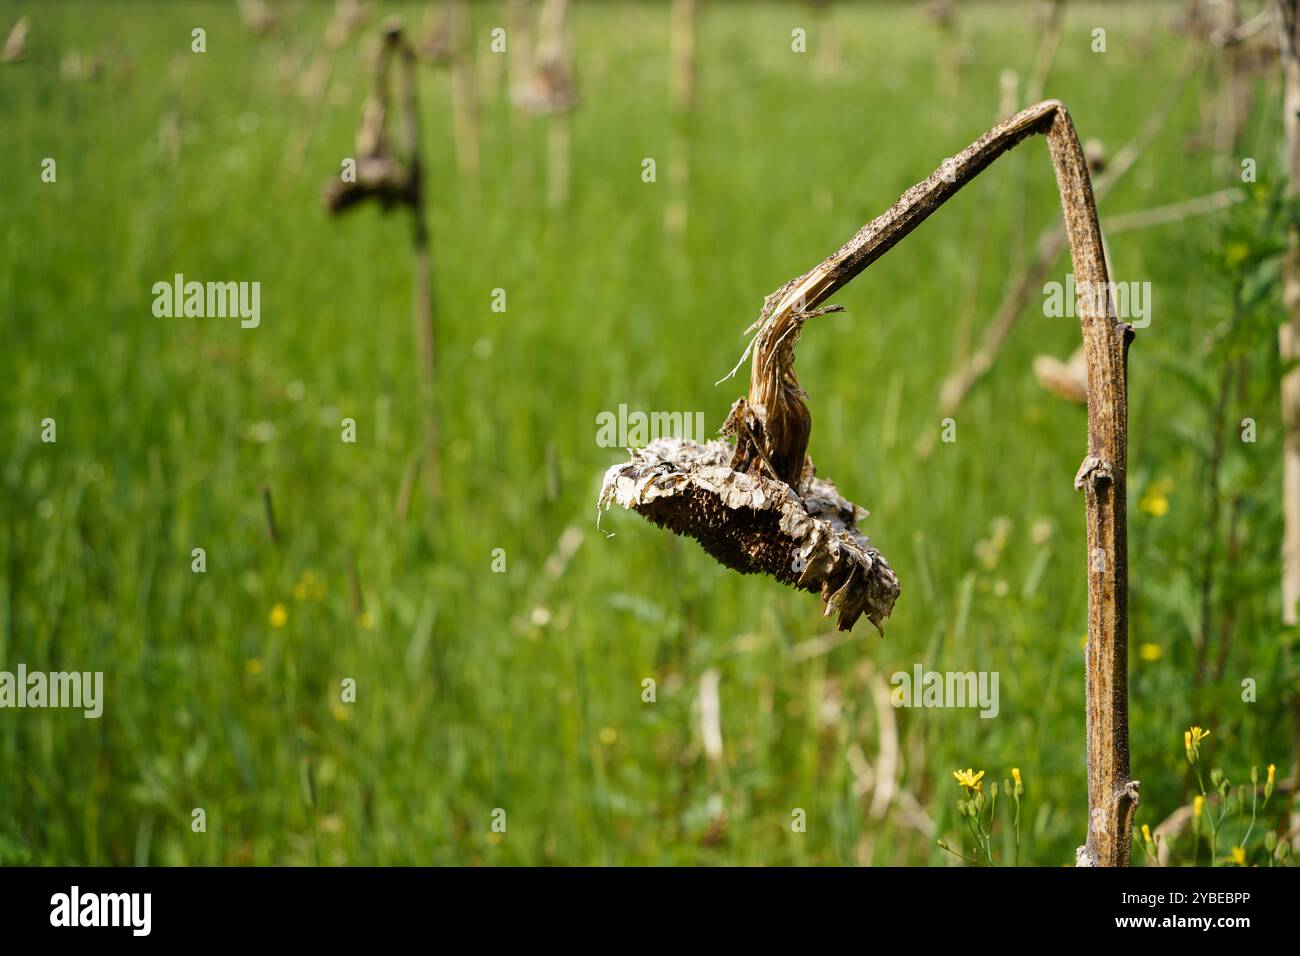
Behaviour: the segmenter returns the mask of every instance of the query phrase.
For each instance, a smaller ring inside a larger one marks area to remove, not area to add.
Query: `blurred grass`
[[[1,441],[6,449],[0,544],[0,666],[105,671],[107,701],[99,722],[59,710],[0,716],[0,862],[109,864],[948,863],[905,813],[870,820],[847,756],[856,747],[874,763],[880,734],[870,686],[910,667],[1001,672],[1001,716],[981,721],[974,711],[897,711],[902,786],[950,838],[958,834],[953,768],[1021,769],[1031,796],[1022,860],[1069,863],[1085,828],[1081,639],[1086,629],[1081,501],[1070,482],[1085,449],[1084,413],[1042,394],[1028,370],[1033,353],[1072,351],[1078,328],[1028,315],[994,371],[958,412],[958,440],[918,463],[911,446],[933,421],[935,391],[963,339],[960,316],[973,296],[976,334],[1039,231],[1060,217],[1045,144],[1034,141],[1001,162],[836,299],[849,309],[808,329],[798,363],[814,417],[813,460],[872,513],[866,528],[894,565],[905,590],[883,641],[865,628],[822,655],[793,652],[827,631],[814,598],[720,569],[698,549],[623,513],[594,524],[598,479],[621,453],[594,445],[596,414],[619,407],[702,411],[718,425],[745,381],[711,384],[733,365],[764,295],[821,258],[994,121],[1000,71],[1030,72],[1038,34],[1026,6],[961,4],[965,51],[955,99],[935,90],[940,34],[917,6],[835,4],[821,17],[794,3],[705,4],[699,27],[699,105],[691,119],[690,229],[682,243],[663,238],[669,142],[666,4],[576,4],[579,108],[573,115],[573,201],[560,213],[544,208],[545,122],[511,114],[500,82],[483,92],[481,177],[477,191],[456,175],[446,73],[421,69],[437,300],[438,392],[445,497],[396,522],[393,502],[420,433],[410,315],[408,221],[368,209],[328,222],[318,192],[347,154],[367,86],[369,40],[341,50],[331,93],[295,175],[291,154],[313,111],[294,89],[330,14],[326,4],[287,4],[279,37],[249,36],[231,4],[0,4],[0,24],[32,18],[28,60],[0,68]],[[1154,823],[1182,800],[1181,728],[1219,708],[1243,760],[1284,762],[1285,727],[1276,687],[1247,707],[1231,683],[1192,689],[1190,635],[1144,618],[1145,546],[1190,516],[1196,462],[1165,434],[1185,408],[1153,361],[1189,353],[1205,333],[1204,288],[1190,252],[1214,227],[1196,221],[1110,239],[1119,277],[1153,281],[1157,312],[1133,348],[1131,453],[1134,495],[1157,475],[1173,482],[1169,515],[1133,514],[1134,641],[1160,644],[1160,661],[1132,661],[1133,773],[1143,781],[1142,821]],[[1173,79],[1186,42],[1167,30],[1177,5],[1073,5],[1047,92],[1068,104],[1082,135],[1118,149]],[[1200,123],[1200,75],[1147,156],[1101,210],[1138,210],[1221,188],[1206,154],[1189,145]],[[154,319],[150,287],[174,275],[262,282],[262,327],[243,331],[235,320]],[[719,670],[725,761],[708,761],[693,705],[706,670]],[[999,517],[1011,520],[1005,545],[991,563],[975,557]],[[1275,123],[1251,123],[1248,155],[1274,155]],[[1243,633],[1228,673],[1268,673]],[[59,65],[71,51],[103,65],[93,78],[67,79]],[[582,544],[558,574],[545,564],[571,526]],[[266,541],[259,488],[273,492],[281,542]],[[476,37],[503,20],[497,4],[474,5]],[[348,555],[354,555],[365,615],[349,607]],[[325,580],[323,599],[293,596],[306,571]],[[547,445],[557,456],[559,496],[547,496]],[[336,707],[342,678],[357,679],[358,703]],[[789,52],[793,27],[809,29],[809,54]],[[1108,53],[1089,52],[1094,25],[1109,29]],[[341,418],[357,419],[358,444],[339,442]],[[188,52],[193,27],[207,29],[207,54]],[[191,808],[206,808],[208,833],[190,833]],[[58,444],[39,442],[44,417],[58,420]],[[58,184],[39,182],[45,156],[57,158]],[[659,183],[641,182],[642,158],[657,158]],[[383,5],[418,25],[423,5]],[[505,838],[489,832],[495,807],[509,814]],[[190,573],[193,547],[207,549],[207,574]],[[508,312],[490,311],[492,289],[507,289]],[[790,832],[794,807],[808,811],[807,833]],[[508,572],[492,574],[492,549],[506,549]],[[658,681],[657,703],[641,703],[644,678]]]

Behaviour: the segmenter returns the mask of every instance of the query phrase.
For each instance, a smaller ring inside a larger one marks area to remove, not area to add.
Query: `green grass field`
[[[873,512],[864,527],[898,572],[903,592],[883,640],[865,623],[836,638],[815,597],[721,568],[697,547],[620,511],[595,521],[600,477],[624,452],[596,446],[596,415],[619,407],[703,412],[714,428],[744,389],[746,376],[713,386],[736,361],[765,294],[811,266],[996,121],[1001,72],[1030,73],[1039,35],[1027,6],[960,4],[955,96],[943,90],[938,63],[953,49],[918,5],[835,3],[822,15],[796,3],[704,4],[698,27],[698,103],[690,119],[689,228],[680,240],[664,236],[672,148],[666,3],[577,3],[573,14],[580,104],[572,116],[572,196],[563,210],[545,205],[547,121],[514,112],[486,45],[501,6],[473,5],[482,109],[478,186],[457,173],[447,72],[422,66],[420,80],[435,277],[442,496],[394,516],[403,476],[420,442],[407,217],[366,208],[334,221],[321,210],[320,188],[352,152],[379,17],[340,51],[320,113],[296,88],[330,18],[328,4],[288,3],[278,36],[252,36],[231,3],[1,3],[0,29],[30,17],[26,58],[0,66],[0,441],[0,668],[104,671],[104,717],[69,711],[0,711],[0,862],[51,864],[954,864],[935,840],[964,845],[954,769],[1021,770],[1027,790],[1019,861],[1071,865],[1086,828],[1082,638],[1086,631],[1083,504],[1071,481],[1086,449],[1085,411],[1044,393],[1030,371],[1034,354],[1069,355],[1079,327],[1031,304],[999,362],[956,414],[957,440],[918,460],[915,441],[939,428],[934,399],[952,361],[972,348],[1014,269],[1061,212],[1043,140],[1006,157],[835,299],[848,311],[811,322],[798,355],[818,469]],[[1253,235],[1249,210],[1111,236],[1115,277],[1152,282],[1153,316],[1131,353],[1132,766],[1143,792],[1137,823],[1154,826],[1192,798],[1182,730],[1210,725],[1213,760],[1237,783],[1272,761],[1289,772],[1290,635],[1277,624],[1279,421],[1276,361],[1251,364],[1250,383],[1217,418],[1203,411],[1220,378],[1206,345],[1231,311],[1215,269],[1236,234]],[[1118,151],[1175,81],[1188,41],[1168,29],[1178,5],[1072,5],[1046,92],[1067,104],[1082,135]],[[1215,76],[1198,71],[1144,157],[1101,206],[1101,220],[1241,184],[1215,167],[1203,133]],[[889,674],[914,666],[1001,673],[1000,714],[880,707]],[[153,316],[151,286],[173,277],[261,282],[261,323]],[[1202,567],[1229,518],[1207,515],[1205,457],[1216,420],[1228,422],[1223,487],[1235,490],[1246,537],[1213,567],[1211,628],[1204,626]],[[1281,117],[1273,73],[1263,74],[1237,149],[1259,162],[1261,188],[1277,175]],[[698,698],[717,671],[723,756],[711,759],[701,738]],[[261,488],[274,498],[279,543],[268,541]],[[418,27],[423,4],[382,4]],[[1000,826],[994,856],[1011,862],[1010,829]],[[1235,440],[1246,415],[1258,422],[1258,443]],[[808,30],[808,54],[790,52],[793,28]],[[189,51],[193,28],[206,29],[207,53]],[[1107,53],[1088,48],[1097,26],[1108,29]],[[342,418],[356,420],[357,443],[340,441]],[[1258,701],[1241,702],[1243,678],[1258,681]],[[344,678],[357,681],[356,703],[339,702]],[[57,160],[57,182],[41,182],[43,158]],[[657,159],[658,182],[642,182],[644,158]],[[207,832],[192,832],[192,809],[206,810]]]

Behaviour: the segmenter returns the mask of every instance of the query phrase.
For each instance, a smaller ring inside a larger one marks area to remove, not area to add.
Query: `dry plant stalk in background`
[[[1283,458],[1283,530],[1281,595],[1283,624],[1293,627],[1300,618],[1300,368],[1292,368],[1284,374],[1281,384],[1282,420],[1284,431]],[[1293,201],[1300,195],[1300,38],[1297,0],[1278,0],[1277,12],[1283,79],[1284,134],[1287,178],[1286,198]],[[1288,318],[1279,328],[1279,354],[1284,365],[1300,361],[1300,225],[1293,223],[1289,229],[1287,250],[1283,265],[1283,302]],[[1300,776],[1300,694],[1293,691],[1291,697],[1292,735],[1292,777]],[[1300,828],[1300,811],[1293,811],[1290,820],[1293,832]]]
[[[300,173],[306,153],[316,134],[335,80],[334,67],[341,50],[364,23],[370,12],[357,0],[335,0],[333,14],[325,29],[322,41],[305,70],[297,78],[298,93],[309,103],[308,120],[296,133],[285,156],[285,167],[294,177]]]
[[[324,199],[327,209],[336,215],[368,199],[377,200],[386,210],[395,204],[408,206],[413,218],[412,242],[414,266],[413,316],[420,367],[420,405],[423,415],[424,437],[424,478],[431,499],[437,497],[440,489],[434,404],[435,386],[434,321],[433,313],[430,238],[423,206],[422,173],[419,149],[418,105],[415,88],[415,53],[404,37],[400,23],[392,19],[385,24],[383,45],[378,59],[373,90],[366,103],[358,132],[355,177],[351,182],[335,176],[326,185]],[[397,150],[390,140],[386,122],[389,105],[389,74],[395,58],[399,68],[400,135]],[[410,499],[410,470],[397,504],[399,517],[404,517]]]
[[[1029,302],[1040,293],[1051,268],[1066,247],[1067,238],[1064,226],[1058,225],[1045,230],[1036,240],[1033,258],[1017,267],[991,320],[983,332],[977,350],[956,363],[940,387],[935,416],[939,419],[953,415],[972,388],[993,366]],[[1202,63],[1200,54],[1194,51],[1186,56],[1177,76],[1149,113],[1132,139],[1119,149],[1098,176],[1093,189],[1095,201],[1101,201],[1124,178],[1162,129],[1190,80]],[[937,431],[926,431],[917,443],[917,454],[927,459],[934,449]],[[1113,220],[1108,223],[1108,232],[1119,232],[1120,222]]]
[[[748,394],[734,405],[724,430],[737,438],[734,449],[719,441],[704,445],[661,439],[607,472],[601,495],[602,508],[615,503],[700,541],[714,558],[741,571],[763,571],[807,589],[819,585],[828,614],[839,610],[842,629],[864,612],[879,626],[898,592],[897,580],[879,552],[869,548],[853,526],[862,510],[838,498],[830,484],[815,478],[806,453],[812,422],[794,371],[795,348],[805,320],[838,307],[817,307],[900,241],[997,158],[1033,134],[1046,135],[1064,211],[1066,237],[1078,286],[1099,291],[1081,300],[1079,311],[1088,381],[1088,452],[1074,479],[1085,495],[1088,559],[1089,626],[1086,663],[1089,822],[1086,843],[1076,852],[1079,865],[1127,866],[1139,785],[1130,778],[1127,703],[1127,356],[1133,328],[1115,319],[1104,252],[1086,160],[1067,110],[1058,102],[1048,99],[999,124],[904,195],[822,263],[768,295],[756,325],[757,333],[743,359],[753,353]]]
[[[468,0],[442,0],[440,6],[430,2],[426,10],[425,35],[415,51],[431,64],[448,68],[451,80],[453,135],[459,173],[464,181],[472,186],[477,180],[480,162],[479,141],[479,101],[475,74],[471,16]]]
[[[534,114],[548,116],[547,169],[547,204],[554,209],[567,204],[570,188],[570,157],[571,147],[570,114],[578,101],[574,81],[573,55],[569,16],[569,0],[543,0],[538,16],[535,47],[520,50],[532,72],[512,93],[516,106]],[[526,16],[523,11],[514,16]]]
[[[1282,412],[1284,428],[1284,517],[1282,595],[1284,624],[1295,624],[1300,616],[1297,605],[1300,600],[1300,367],[1285,373],[1282,383]],[[1284,130],[1288,179],[1287,196],[1293,198],[1300,194],[1300,40],[1297,36],[1297,0],[1278,0],[1284,90]],[[1285,364],[1300,359],[1300,227],[1292,226],[1284,265],[1283,301],[1289,317],[1279,330],[1280,355]]]
[[[695,102],[696,70],[695,60],[697,0],[672,0],[670,15],[670,54],[669,94],[672,131],[669,165],[670,198],[665,208],[664,226],[668,236],[679,236],[685,231],[688,214],[688,191],[690,171],[689,148],[690,144],[689,127]]]

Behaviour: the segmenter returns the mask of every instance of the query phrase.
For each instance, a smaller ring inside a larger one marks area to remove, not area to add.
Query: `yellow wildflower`
[[[1139,655],[1140,659],[1146,662],[1155,662],[1160,660],[1162,656],[1162,649],[1159,644],[1147,642],[1140,645],[1139,650]]]
[[[1022,786],[1023,784],[1019,768],[1012,768],[1011,772],[1014,781],[1017,786]]]
[[[1189,730],[1184,732],[1184,745],[1187,758],[1190,763],[1195,764],[1199,758],[1199,751],[1200,743],[1210,735],[1210,731],[1193,725]]]
[[[268,619],[272,628],[283,628],[287,620],[287,612],[283,603],[276,603],[272,608],[269,614]]]
[[[965,771],[954,771],[953,775],[959,785],[965,788],[969,791],[978,791],[982,790],[982,777],[986,774],[982,770],[977,773],[970,768]]]
[[[1153,495],[1149,493],[1141,498],[1139,505],[1140,509],[1156,517],[1164,516],[1169,511],[1169,505],[1167,497],[1163,495]]]
[[[321,601],[325,595],[325,583],[313,570],[304,570],[298,581],[293,587],[292,592],[295,599],[300,601],[305,600]]]
[[[1143,824],[1141,828],[1142,837],[1147,844],[1151,844],[1153,841],[1149,825]]]
[[[1205,800],[1203,796],[1198,795],[1194,798],[1193,805],[1193,812],[1194,818],[1198,819],[1202,816]]]
[[[1174,483],[1168,479],[1162,479],[1149,485],[1139,502],[1139,508],[1143,511],[1156,517],[1166,515],[1169,509],[1169,501],[1167,496]]]
[[[599,739],[601,743],[606,746],[611,746],[618,741],[618,733],[614,728],[606,726],[599,731]]]
[[[1246,861],[1246,853],[1243,847],[1233,847],[1231,851],[1231,859],[1233,863],[1239,866],[1244,866]]]
[[[336,721],[343,722],[347,721],[350,717],[350,712],[349,708],[340,702],[333,702],[331,709],[333,716]]]

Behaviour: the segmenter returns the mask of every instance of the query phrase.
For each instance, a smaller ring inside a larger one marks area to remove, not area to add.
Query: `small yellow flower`
[[[1140,659],[1146,662],[1155,662],[1160,660],[1162,656],[1162,649],[1159,644],[1147,642],[1140,645],[1139,650],[1139,655]]]
[[[1202,816],[1205,800],[1203,796],[1198,795],[1194,798],[1193,805],[1193,812],[1194,818],[1198,819]]]
[[[1269,764],[1267,770],[1267,777],[1266,781],[1267,785],[1271,786],[1275,783],[1276,771],[1276,764]]]
[[[306,600],[321,601],[326,594],[324,581],[313,570],[304,570],[298,581],[293,587],[292,592],[295,599],[301,601]]]
[[[1019,768],[1012,768],[1011,772],[1014,781],[1017,786],[1022,786],[1023,784]]]
[[[340,702],[333,702],[331,709],[333,717],[336,721],[343,722],[347,721],[350,717],[350,709]]]
[[[606,726],[599,731],[599,741],[605,746],[611,746],[618,741],[618,733],[614,728]]]
[[[1231,859],[1233,863],[1239,866],[1244,866],[1246,861],[1246,853],[1244,848],[1240,847],[1233,847],[1231,851]]]
[[[1210,731],[1193,725],[1189,730],[1184,732],[1184,745],[1187,758],[1190,763],[1195,764],[1199,758],[1200,743],[1210,735]]]
[[[247,659],[246,666],[246,672],[250,675],[255,675],[260,674],[263,668],[263,665],[260,659],[256,658]]]
[[[1152,837],[1149,825],[1143,824],[1141,828],[1141,832],[1144,840],[1147,844],[1152,844]]]
[[[1154,495],[1150,493],[1142,497],[1139,504],[1140,508],[1152,516],[1161,517],[1168,513],[1169,505],[1167,497],[1163,495]]]
[[[982,770],[977,773],[970,768],[965,771],[954,771],[953,775],[959,785],[965,788],[969,791],[978,791],[982,790],[982,777],[986,774]]]
[[[1230,267],[1235,268],[1245,261],[1249,255],[1249,248],[1247,244],[1243,242],[1233,242],[1225,244],[1224,248],[1225,260]]]
[[[272,608],[269,614],[268,619],[272,628],[283,628],[287,620],[287,612],[285,606],[281,603],[276,603]]]
[[[1143,511],[1156,517],[1161,517],[1168,513],[1169,507],[1168,493],[1173,487],[1173,482],[1168,479],[1162,479],[1149,485],[1139,502],[1139,508]]]

